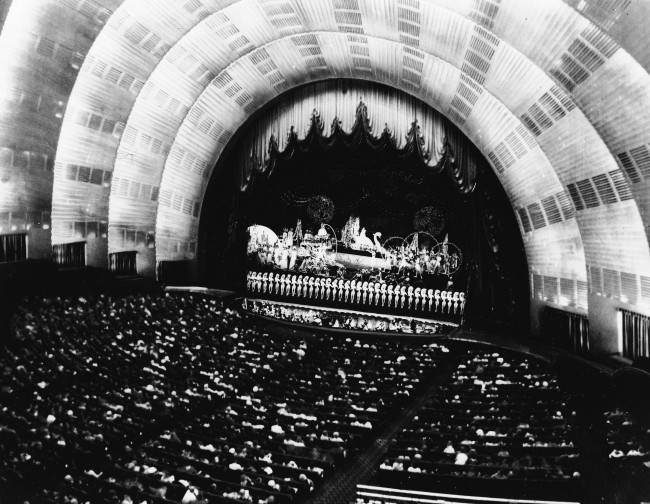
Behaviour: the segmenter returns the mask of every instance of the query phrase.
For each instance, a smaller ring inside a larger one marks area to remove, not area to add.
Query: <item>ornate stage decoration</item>
[[[246,161],[248,166],[248,179],[244,185],[244,189],[253,184],[258,177],[270,177],[279,161],[291,159],[297,152],[326,152],[339,146],[349,148],[360,147],[372,149],[377,152],[385,152],[395,154],[398,159],[410,158],[416,160],[423,166],[449,177],[459,192],[466,194],[472,193],[476,185],[476,166],[470,162],[472,157],[467,151],[471,148],[468,143],[461,140],[462,134],[449,125],[445,136],[441,140],[443,148],[434,155],[425,148],[426,141],[417,119],[413,120],[404,138],[403,146],[399,146],[395,135],[386,124],[378,137],[373,134],[373,126],[364,102],[360,101],[356,109],[354,124],[349,132],[344,131],[340,120],[335,116],[329,130],[329,135],[325,135],[325,124],[319,112],[315,108],[312,112],[308,130],[304,138],[300,139],[293,125],[289,130],[284,149],[280,150],[279,143],[275,135],[270,136],[266,153],[259,153],[252,148]],[[260,160],[266,158],[266,163]]]
[[[328,277],[364,279],[383,282],[388,280],[396,284],[413,283],[427,275],[441,275],[449,277],[459,270],[463,259],[460,249],[446,237],[440,242],[429,232],[416,231],[405,237],[394,236],[382,240],[382,232],[376,231],[371,233],[361,225],[359,218],[351,216],[339,233],[323,221],[315,234],[302,232],[302,222],[298,220],[294,229],[284,229],[280,236],[266,226],[254,225],[248,228],[249,239],[247,250],[249,260],[253,266],[285,271],[292,271]]]
[[[460,194],[470,194],[475,188],[475,171],[459,161],[461,157],[445,137],[447,128],[436,129],[436,140],[428,142],[443,151],[429,152],[419,122],[414,118],[401,143],[386,124],[379,136],[375,136],[366,105],[361,101],[356,108],[355,122],[347,133],[336,116],[326,132],[326,125],[318,111],[313,110],[304,138],[299,138],[293,125],[281,150],[275,136],[271,135],[265,155],[250,156],[250,160],[266,159],[252,170],[243,191],[254,201],[267,195],[262,188],[272,187],[269,194],[276,194],[283,206],[274,219],[259,213],[259,219],[274,222],[273,229],[255,224],[248,228],[247,262],[249,274],[266,275],[274,280],[258,293],[283,296],[280,278],[296,279],[295,297],[318,300],[314,290],[338,289],[343,297],[339,301],[345,305],[352,300],[368,307],[398,310],[420,309],[430,314],[437,312],[439,292],[447,314],[459,315],[464,305],[464,294],[450,290],[463,263],[463,255],[459,247],[447,238],[447,206],[437,207],[431,198],[425,198],[406,213],[402,227],[386,225],[375,193],[370,192],[364,183],[383,183],[381,189],[387,200],[407,199],[411,201],[424,191],[423,182],[436,180],[430,174],[446,177]],[[390,171],[372,173],[373,166],[365,166],[352,176],[345,174],[348,169],[354,171],[354,164],[328,166],[328,177],[324,177],[322,164],[317,164],[311,176],[296,160],[320,158],[333,159],[352,150],[357,159],[390,159]],[[352,190],[335,201],[329,195],[336,193],[338,181],[353,180]],[[410,229],[404,235],[394,236],[395,229]],[[418,187],[414,195],[398,192]],[[274,213],[273,207],[259,206],[264,211]],[[384,237],[382,227],[394,230]],[[260,221],[252,215],[251,223]],[[294,217],[296,225],[288,225]],[[349,291],[350,300],[344,296]]]
[[[433,235],[434,236],[439,236],[446,224],[446,210],[438,206],[425,206],[416,212],[413,219],[413,228],[418,231],[423,231]]]

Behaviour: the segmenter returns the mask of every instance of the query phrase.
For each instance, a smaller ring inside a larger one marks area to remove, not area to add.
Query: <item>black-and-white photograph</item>
[[[649,504],[650,495],[650,0],[0,0],[0,504]]]

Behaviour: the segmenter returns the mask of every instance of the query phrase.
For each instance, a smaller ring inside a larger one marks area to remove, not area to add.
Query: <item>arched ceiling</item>
[[[133,241],[157,245],[157,259],[191,258],[195,247],[198,213],[210,171],[223,148],[248,115],[284,91],[310,81],[334,77],[352,77],[385,83],[404,90],[447,115],[473,140],[491,162],[511,200],[522,227],[535,296],[553,303],[565,297],[578,307],[586,308],[586,290],[647,310],[650,299],[650,252],[648,247],[650,156],[650,118],[639,112],[650,106],[650,58],[644,31],[646,5],[628,0],[552,0],[537,3],[518,0],[257,0],[224,1],[190,0],[21,0],[13,3],[0,39],[0,57],[8,70],[2,78],[7,89],[17,89],[0,114],[0,170],[12,177],[7,187],[22,186],[21,191],[0,190],[0,212],[47,212],[51,194],[53,243],[71,240],[77,235],[108,233],[109,252],[133,247]],[[54,181],[48,172],[55,155]],[[25,173],[16,173],[16,165],[26,165]]]
[[[242,92],[228,99],[217,85],[211,85],[205,89],[178,130],[164,170],[160,187],[161,195],[176,193],[183,187],[182,194],[192,201],[201,202],[207,178],[175,161],[177,152],[191,152],[200,156],[211,166],[232,133],[237,130],[247,116],[246,105],[240,107],[236,101]],[[528,201],[562,192],[562,186],[542,152],[538,150],[540,171],[524,179],[524,172],[512,170],[509,176],[501,179],[514,205],[525,205]],[[439,109],[452,100],[456,90],[447,83],[460,80],[460,70],[439,58],[425,55],[422,59],[422,87],[414,95]],[[272,61],[279,72],[292,86],[320,77],[310,77],[309,70],[294,43],[294,37],[280,39],[263,47],[265,61]],[[251,96],[263,96],[248,110],[254,110],[278,93],[260,73],[253,62],[258,52],[239,58],[217,75],[216,81],[227,75]],[[373,77],[375,81],[396,85],[400,75],[390,76],[395,61],[400,61],[404,54],[404,46],[395,42],[364,36],[370,51],[380,55],[373,63],[373,72],[386,78]],[[581,275],[584,280],[584,259],[576,221],[572,218],[566,227],[572,226],[571,239],[577,246],[573,249],[559,245],[536,260],[529,254],[529,259],[542,267],[541,261],[553,263],[552,254],[564,255],[568,260],[557,262],[565,269],[564,276]],[[481,95],[475,105],[478,114],[486,115],[497,110],[486,130],[493,134],[501,130],[512,132],[520,123],[500,101],[480,86]],[[189,241],[196,240],[191,215],[184,219],[173,218],[174,211],[167,203],[159,206],[157,237],[174,237]],[[328,49],[322,52],[324,60],[336,62],[337,55],[348,53],[348,36],[337,32],[314,32],[319,45]],[[368,80],[368,73],[344,61],[331,65],[327,75],[334,77],[351,77]],[[493,139],[483,139],[476,126],[466,126],[465,130],[479,147]],[[209,131],[201,132],[196,129],[204,121],[214,121]],[[533,145],[535,140],[520,128],[521,140]],[[534,238],[527,243],[532,254],[534,247]],[[220,133],[216,140],[212,134],[215,127]],[[128,222],[134,216],[128,215],[123,221]]]

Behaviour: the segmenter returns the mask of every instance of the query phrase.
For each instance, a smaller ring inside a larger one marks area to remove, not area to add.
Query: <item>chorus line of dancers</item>
[[[348,280],[301,275],[248,271],[247,276],[247,291],[252,294],[274,295],[284,297],[292,297],[310,300],[351,304],[439,313],[451,315],[461,315],[465,307],[465,293],[400,285],[393,285],[380,282]]]

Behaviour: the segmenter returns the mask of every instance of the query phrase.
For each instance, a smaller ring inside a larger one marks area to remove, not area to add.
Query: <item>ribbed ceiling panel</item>
[[[0,232],[16,232],[28,230],[32,225],[49,225],[52,197],[52,174],[58,136],[67,100],[83,58],[111,12],[120,3],[115,1],[105,2],[105,8],[78,10],[75,2],[44,1],[12,2],[0,39],[0,85],[3,91],[0,107],[0,147],[4,151],[0,169]],[[50,251],[44,251],[43,256],[48,256]]]
[[[586,26],[580,17],[568,17],[563,24],[557,25],[562,34],[557,36],[558,40],[554,48],[547,48],[547,52],[546,56],[549,61],[558,54],[561,54],[565,47],[580,34],[584,32]],[[530,190],[531,174],[539,174],[539,170],[531,173],[530,170],[524,170],[521,177],[522,181],[517,189],[523,194],[525,194],[524,186],[529,188],[529,193],[527,197],[532,198],[536,195],[543,198],[564,190],[557,185],[557,180],[553,183],[548,177],[542,176],[540,180],[535,181],[534,186],[537,190]],[[533,78],[540,76],[538,71],[535,77],[535,72],[529,73],[529,78],[530,86],[538,92],[545,91],[540,98],[535,99],[535,95],[527,101],[520,98],[517,101],[517,93],[513,92],[508,94],[511,100],[516,103],[522,108],[534,104],[535,101],[546,100],[542,105],[554,104],[548,98],[551,92],[552,82],[547,79],[543,86],[539,84],[539,79]],[[456,30],[457,34],[461,33],[457,38],[458,42],[453,47],[454,54],[446,54],[442,56],[449,61],[460,61],[460,54],[464,51],[468,49],[468,39],[469,35],[467,31]],[[566,96],[562,96],[561,90],[553,90],[554,100],[567,107],[567,109],[559,113],[564,115],[570,111],[570,107],[574,106]],[[500,71],[488,69],[484,69],[485,77],[488,81],[485,86],[490,87],[489,76],[493,74],[500,75]],[[603,168],[612,168],[607,166],[607,162],[601,162],[589,165],[593,169],[603,171]],[[476,129],[475,137],[479,146],[485,141],[481,129]],[[595,150],[597,154],[607,150],[600,147],[603,144],[599,142],[597,137],[593,136],[592,140],[596,142],[597,147]],[[470,120],[471,114],[479,114],[473,110],[465,110],[464,120]],[[516,52],[514,58],[512,50],[509,55],[502,48],[501,57],[505,62],[505,55],[510,57],[516,60]],[[516,139],[509,146],[511,150],[514,144],[516,150],[517,144],[521,145],[521,141]],[[388,74],[390,80],[394,81],[397,76],[389,71]],[[591,135],[592,130],[587,123],[586,125],[587,135]],[[364,24],[364,33],[368,33],[371,27],[371,23],[367,29]],[[478,111],[484,101],[478,100]],[[497,56],[495,63],[495,69],[500,60]],[[468,126],[461,124],[461,128],[466,131]],[[448,27],[454,24],[447,22],[444,26]],[[540,59],[545,55],[537,54],[537,58]],[[369,64],[369,73],[374,71]],[[562,118],[557,116],[553,118],[558,120]],[[519,151],[517,157],[520,157],[522,153]],[[477,106],[477,103],[473,103],[473,108]],[[370,49],[366,54],[370,56]],[[545,189],[540,189],[546,184]],[[524,89],[526,84],[522,82]],[[419,11],[417,15],[422,15]],[[523,151],[530,150],[524,148]],[[580,173],[579,169],[575,172]],[[520,200],[525,198],[518,197]],[[489,56],[493,58],[494,54]],[[512,132],[510,137],[512,140]],[[589,159],[585,158],[585,162]],[[464,57],[467,58],[467,53]],[[529,98],[532,95],[528,94]]]
[[[539,96],[552,85],[552,81],[537,67],[530,65],[530,61],[519,52],[504,44],[499,44],[492,59],[488,82],[489,89],[496,95],[500,97],[505,105],[517,115],[523,113],[534,101],[533,97]]]
[[[147,166],[165,146],[159,136],[150,135],[149,150],[142,153],[135,149],[123,149],[118,154],[118,147],[136,99],[140,94],[144,98],[153,88],[143,89],[147,81],[171,47],[206,15],[231,3],[227,1],[202,2],[203,8],[195,9],[195,2],[188,1],[174,5],[161,1],[154,12],[146,2],[131,2],[124,5],[111,17],[106,29],[98,36],[84,63],[71,95],[57,150],[57,170],[62,172],[55,177],[54,189],[52,242],[57,243],[70,240],[70,222],[90,219],[102,222],[108,222],[108,201],[110,190],[110,178],[99,193],[95,188],[88,190],[90,184],[67,176],[66,172],[71,164],[85,166],[111,174],[116,164],[125,167],[124,172],[140,167],[141,173],[147,173]],[[192,87],[189,82],[182,82],[183,77],[170,64],[157,72],[168,76],[167,89],[160,90],[168,94],[167,111],[183,115],[194,98],[184,89]],[[131,197],[136,191],[119,191],[137,207],[155,205],[155,201],[140,192],[137,197]],[[128,173],[117,180],[131,180],[137,178]],[[172,54],[177,56],[183,49],[176,47]],[[165,136],[174,136],[174,131],[167,129]],[[142,113],[144,117],[153,118],[150,111]],[[155,100],[153,107],[160,106]],[[143,100],[145,109],[148,102]],[[83,150],[79,146],[90,147]],[[74,198],[64,197],[73,194]],[[144,215],[138,210],[137,215]]]
[[[516,161],[508,170],[507,177],[502,175],[501,180],[507,180],[512,193],[516,195],[512,200],[514,206],[526,206],[532,202],[538,201],[550,194],[555,194],[563,189],[556,176],[549,176],[546,170],[552,166],[549,161],[541,150],[535,149],[519,161]],[[545,167],[532,171],[527,168],[532,165],[539,167]]]
[[[586,281],[586,275],[584,251],[580,240],[578,226],[574,219],[558,225],[542,228],[536,232],[525,235],[524,241],[528,257],[533,259],[532,269],[539,274],[561,278],[574,279]]]
[[[628,202],[620,205],[614,213],[606,206],[595,207],[588,212],[578,212],[577,220],[580,226],[587,262],[592,265],[605,267],[621,271],[646,275],[650,273],[647,261],[647,248],[644,243],[644,233],[640,222],[640,218],[633,202]],[[607,227],[609,231],[605,233],[601,231],[601,227]],[[616,262],[611,261],[612,256],[619,257]]]
[[[619,50],[589,81],[576,89],[576,98],[578,102],[591,104],[586,110],[588,117],[598,132],[606,141],[611,152],[626,176],[646,229],[646,235],[650,236],[650,192],[647,185],[650,180],[650,119],[646,113],[638,113],[650,109],[650,76],[639,65],[635,64],[630,55]]]
[[[545,70],[555,65],[557,59],[582,30],[590,24],[586,19],[562,2],[545,1],[533,2],[514,0],[503,0],[500,5],[498,14],[494,25],[493,32],[532,60],[541,68]]]
[[[585,113],[595,128],[615,153],[632,148],[641,143],[647,143],[650,138],[650,119],[647,114],[639,114],[637,110],[648,110],[650,106],[650,75],[633,62],[629,54],[619,50],[608,62],[599,68],[593,77],[577,88],[574,94],[577,102],[584,105]]]
[[[447,110],[456,92],[460,73],[458,69],[437,58],[427,57],[424,64],[422,78],[421,99],[427,103],[435,103],[440,104],[440,111]]]
[[[369,43],[376,46],[378,48],[383,44],[385,47],[390,48],[390,44],[381,41],[370,39]],[[375,75],[381,75],[386,73],[385,69],[375,65],[373,71]],[[391,50],[385,49],[381,53],[389,56],[384,59],[388,63],[395,58],[390,58]],[[332,40],[330,35],[330,37],[325,45],[327,47],[332,47],[338,44]],[[300,78],[304,73],[304,69],[296,69],[296,79]],[[392,52],[399,54],[400,47],[394,46]],[[338,35],[336,39],[345,41],[346,37]],[[349,73],[340,73],[336,75],[347,76],[353,75]],[[502,114],[507,116],[508,113],[506,109],[502,108]],[[340,65],[341,70],[346,70],[347,65]],[[270,52],[274,50],[269,45],[266,49]],[[321,38],[329,35],[323,34],[319,34],[320,39]],[[360,73],[356,76],[364,77],[364,73]],[[205,107],[201,105],[196,108],[205,109]],[[193,136],[195,132],[191,132],[188,136]],[[510,124],[514,124],[517,122],[515,121]],[[187,128],[192,131],[191,127]],[[213,115],[217,115],[215,112]]]
[[[199,135],[192,124],[186,123],[179,131],[177,141],[163,176],[160,193],[171,193],[192,183],[203,190],[207,179],[196,173],[183,163],[177,161],[176,152],[194,152],[211,159],[216,159],[226,142],[220,142],[215,151],[207,155],[204,148],[197,149],[195,144],[198,139],[205,139],[209,146],[214,144],[214,139],[206,135]],[[482,101],[475,104],[475,110],[479,118],[475,125],[472,121],[473,112],[462,129],[475,133],[481,128],[492,133],[502,131],[501,138],[511,134],[519,126],[520,135],[524,135],[530,144],[533,138],[528,136],[519,121],[497,100],[482,92]],[[180,243],[196,243],[197,235],[191,233],[191,227],[187,226],[188,217],[179,205],[173,210],[173,197],[167,203],[161,202],[157,223],[157,234],[162,242],[168,243],[169,237],[175,236]],[[563,190],[547,161],[544,165],[548,171],[547,176],[543,176],[543,170],[539,170],[532,175],[527,169],[517,174],[516,180],[521,180],[516,184],[529,189],[529,193],[521,193],[531,198],[522,202],[526,204],[539,198],[539,194],[553,193]],[[400,73],[389,71],[395,64],[402,52],[402,46],[389,42],[366,37],[370,53],[379,55],[373,58],[372,76],[391,75],[397,77]],[[207,91],[196,104],[194,109],[211,110],[211,117],[228,117],[218,111],[224,100],[223,91],[208,85]],[[347,35],[319,32],[318,37],[324,47],[339,48],[330,57],[334,58],[338,53],[346,55]],[[193,257],[192,247],[181,246],[175,247],[163,246],[158,249],[158,259],[176,259]],[[558,262],[544,260],[544,264],[536,262],[543,256],[528,259],[539,269],[548,274],[559,276]],[[292,60],[291,47],[284,47],[286,40],[281,40],[265,48],[269,54],[288,54]],[[450,76],[454,74],[443,70],[447,63],[437,60],[427,66],[436,75]],[[358,70],[352,74],[350,65],[339,65],[339,72],[334,75],[367,78],[365,74]],[[306,73],[305,68],[287,69],[291,81],[297,83]],[[247,59],[243,58],[240,66],[240,61],[226,69],[230,76],[236,76],[237,70],[241,71],[248,66]],[[432,103],[436,108],[443,109],[447,106],[456,90],[456,86],[448,86],[446,104]],[[183,193],[184,200],[201,201],[204,193]],[[584,278],[585,273],[584,262],[570,274],[575,278]],[[341,117],[343,128],[350,128],[354,115],[351,110],[349,115]],[[581,242],[574,222],[572,242]],[[254,94],[255,90],[251,88],[252,80],[248,79],[245,91]],[[235,122],[225,128],[230,131],[234,131],[241,125]],[[518,202],[523,197],[514,191],[511,197]],[[580,255],[574,262],[568,260],[567,264],[583,261],[584,257]],[[538,147],[535,154],[539,159],[544,157]],[[490,113],[493,107],[499,108],[500,114]],[[422,99],[428,95],[426,89],[419,95]],[[526,154],[532,149],[530,145],[524,149]],[[455,75],[458,83],[460,73],[456,70]],[[431,62],[434,58],[428,56],[426,62]],[[247,114],[240,114],[242,122]],[[426,132],[426,122],[422,128]],[[482,142],[473,139],[478,145]],[[220,102],[215,97],[222,97]],[[336,68],[332,63],[329,67]],[[236,83],[242,82],[235,78]],[[188,116],[192,116],[192,110]]]
[[[489,13],[476,0],[363,0],[345,3],[328,0],[257,0],[229,1],[191,0],[144,2],[140,0],[89,2],[73,0],[14,1],[0,40],[1,83],[6,91],[0,119],[0,147],[4,147],[0,169],[0,229],[8,212],[38,214],[49,210],[52,164],[64,112],[64,124],[58,144],[54,196],[56,219],[105,220],[110,175],[117,163],[124,175],[113,188],[123,224],[132,215],[148,228],[149,217],[143,218],[156,203],[160,169],[168,159],[165,146],[173,146],[175,125],[142,95],[142,104],[133,106],[148,80],[157,86],[153,104],[169,96],[166,110],[172,116],[190,108],[211,77],[204,73],[205,85],[191,82],[203,64],[217,76],[223,69],[223,60],[234,61],[271,40],[312,31],[338,32],[343,35],[326,43],[300,39],[286,55],[299,55],[300,64],[277,62],[285,82],[242,66],[233,72],[255,91],[249,99],[237,93],[240,104],[224,102],[214,109],[233,116],[233,129],[241,118],[287,87],[328,76],[351,76],[393,84],[438,106],[482,147],[515,200],[555,231],[564,225],[550,201],[557,176],[575,202],[587,260],[612,269],[619,263],[645,272],[650,261],[644,227],[649,221],[647,181],[650,177],[650,126],[644,113],[648,103],[650,49],[645,35],[648,7],[642,1],[578,0],[531,2],[503,0]],[[533,154],[535,143],[500,118],[499,101],[541,142],[544,155]],[[215,160],[214,144],[182,140],[206,158],[196,167]],[[188,208],[198,201],[171,197],[170,208]],[[117,154],[118,145],[136,130],[133,146]],[[613,240],[597,226],[619,227]],[[204,187],[204,178],[195,185],[181,186],[183,192]],[[72,93],[77,73],[91,44],[91,50]],[[386,51],[383,38],[403,45]],[[492,126],[503,133],[503,139],[492,132]],[[538,207],[549,213],[540,219]],[[619,260],[621,248],[630,251]],[[536,188],[523,182],[528,176]],[[548,169],[549,158],[557,175]],[[225,8],[223,17],[213,13]],[[542,226],[527,234],[543,232]]]
[[[647,21],[650,17],[650,3],[644,0],[618,0],[614,9],[610,8],[604,14],[605,18],[611,16],[611,23],[604,24],[599,20],[595,21],[608,30],[609,34],[620,43],[633,58],[641,64],[646,71],[650,69],[650,41],[647,36]],[[586,6],[602,4],[606,7],[610,0],[588,0]],[[587,9],[585,14],[590,15]],[[597,10],[602,12],[602,8]]]
[[[455,66],[460,67],[473,27],[473,23],[454,12],[440,8],[435,4],[427,2],[421,2],[422,16],[422,22],[419,43],[419,49],[437,55],[445,55],[444,59]],[[391,38],[395,38],[395,32]]]
[[[335,75],[352,75],[349,70],[359,68],[358,61],[354,59],[355,50],[363,49],[365,44],[368,57],[372,54],[373,61],[381,56],[381,51],[377,51],[372,47],[377,43],[372,39],[365,39],[361,36],[348,35],[346,44],[329,44],[324,47],[328,49],[336,48],[332,56],[338,55],[336,62],[330,65]],[[466,48],[472,28],[472,24],[445,11],[438,11],[441,15],[431,17],[437,20],[441,28],[454,35],[445,35],[437,38],[456,41],[448,46],[457,54],[445,55],[449,60],[460,60],[461,55]],[[399,66],[399,56],[391,58],[397,65],[393,64],[385,65],[389,70],[383,70],[379,76],[370,64],[368,70],[369,76],[357,72],[356,76],[367,78],[383,79],[393,84],[399,84],[403,77],[399,75],[399,71],[391,70]],[[345,63],[340,63],[341,55],[347,54]],[[245,26],[251,31],[251,22]],[[431,22],[428,26],[435,26],[435,22]],[[391,60],[390,53],[386,59]],[[312,25],[314,20],[309,20]],[[429,14],[431,9],[429,5]]]
[[[432,19],[436,19],[440,26],[440,30],[443,30],[443,36],[437,36],[438,39],[449,40],[453,41],[448,47],[454,53],[442,55],[449,61],[460,61],[461,56],[467,49],[468,43],[476,42],[470,39],[470,34],[476,38],[476,30],[472,28],[472,24],[447,11],[437,9],[437,16],[432,16],[432,6],[428,3],[424,16],[429,15],[432,22],[425,24],[429,28],[437,25]],[[354,35],[347,36],[348,55],[346,68],[335,68],[339,75],[351,75],[344,70],[358,69],[363,67],[359,64],[360,58],[355,58],[355,54],[359,54],[359,50],[365,50],[370,62],[372,44],[360,34],[356,39]],[[363,17],[361,11],[358,13],[335,13],[335,21],[341,30],[340,21],[343,19],[352,20],[356,19],[363,23]],[[365,33],[373,29],[379,33],[383,33],[381,29],[377,28],[377,23],[373,22],[369,22],[368,27],[364,24],[362,32]],[[297,12],[294,25],[299,26],[304,26],[304,17]],[[264,28],[256,30],[255,26],[249,22],[244,25],[248,31],[256,31],[263,34]],[[220,18],[220,24],[232,23],[233,15],[231,11],[230,16]],[[388,74],[388,81],[394,83],[398,78],[395,72],[383,72]],[[373,78],[377,78],[371,64],[366,67]],[[331,17],[323,23],[323,28],[327,28],[327,24],[331,23]],[[312,25],[319,20],[311,19],[308,21]],[[385,18],[388,14],[388,10],[382,14],[381,18]],[[271,22],[276,21],[272,16],[267,16]],[[372,57],[377,58],[377,51],[373,51]],[[389,3],[384,3],[383,8],[388,9]],[[421,14],[418,10],[415,20],[417,20]],[[429,40],[433,40],[438,41],[435,37],[429,37]],[[483,35],[483,38],[489,39],[489,35]],[[374,13],[374,7],[368,11]],[[405,80],[403,74],[399,80]],[[249,103],[248,109],[254,105]],[[192,52],[193,55],[201,51]],[[360,76],[367,78],[364,74]],[[389,67],[394,68],[395,64]],[[378,19],[376,16],[372,19]],[[549,192],[548,188],[545,192]]]
[[[580,179],[588,178],[596,174],[610,171],[618,168],[610,152],[587,120],[578,110],[574,110],[543,133],[537,139],[541,147],[546,153],[551,163],[564,185]]]
[[[604,30],[611,30],[620,21],[630,14],[631,4],[636,4],[641,3],[637,0],[565,0],[568,5],[574,8],[581,14],[600,27]]]

